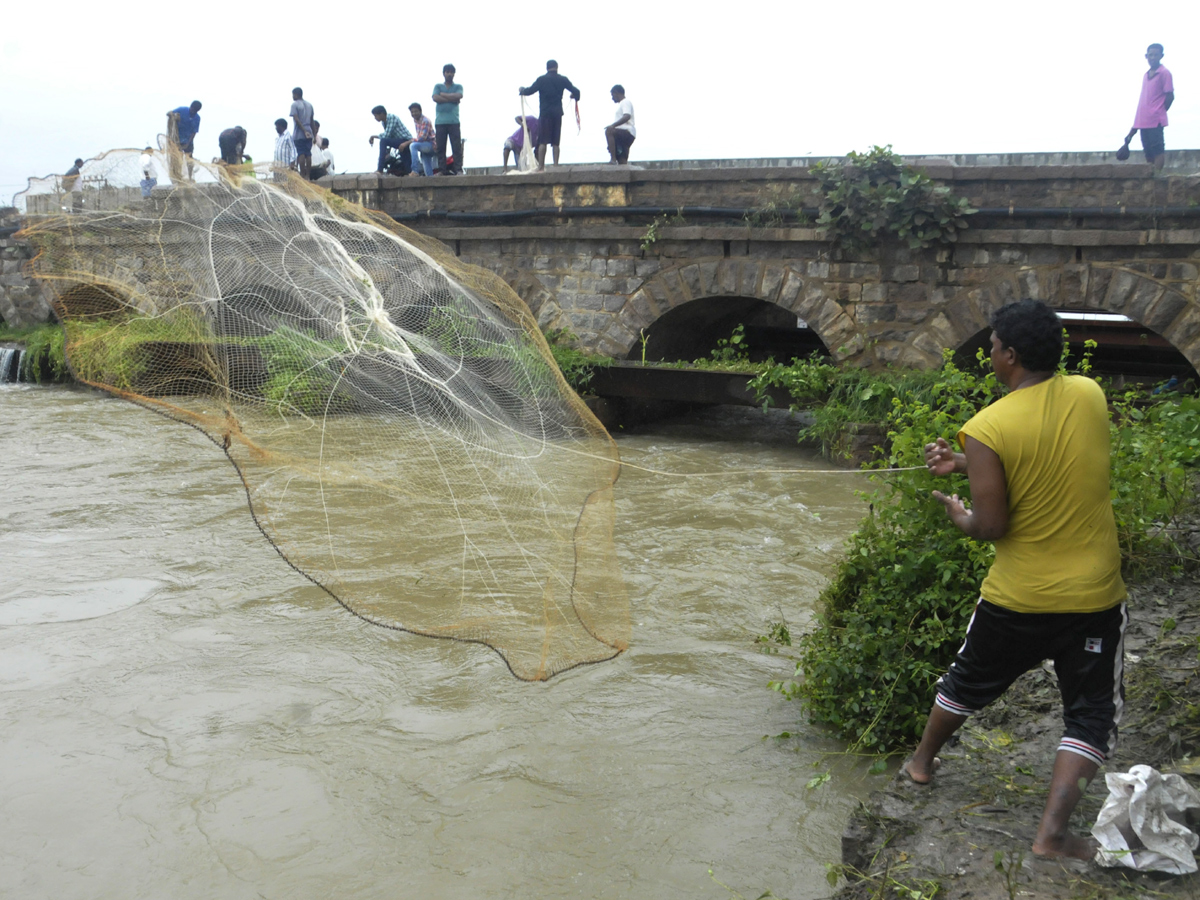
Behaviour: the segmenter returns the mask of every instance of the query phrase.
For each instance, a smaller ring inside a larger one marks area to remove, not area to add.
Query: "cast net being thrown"
[[[84,166],[85,188],[73,197],[49,190],[26,195],[27,237],[39,250],[34,273],[52,285],[72,370],[79,379],[194,426],[222,447],[241,475],[256,523],[283,557],[352,612],[371,623],[420,634],[483,643],[497,650],[517,677],[535,681],[580,664],[611,658],[628,646],[628,606],[612,546],[613,486],[620,468],[614,442],[563,380],[528,309],[502,279],[458,261],[444,246],[288,174],[280,184],[220,167],[197,168],[198,183],[156,189],[144,200],[136,186],[143,176],[136,151],[115,151]]]

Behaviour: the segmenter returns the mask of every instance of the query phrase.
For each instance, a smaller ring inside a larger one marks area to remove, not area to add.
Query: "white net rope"
[[[241,475],[256,522],[283,557],[351,611],[372,623],[426,635],[479,642],[496,649],[519,679],[540,680],[576,665],[611,658],[628,645],[628,605],[612,545],[613,496],[620,461],[610,437],[564,382],[528,309],[500,278],[461,263],[439,244],[288,174],[278,184],[249,172],[196,164],[196,183],[157,188],[142,200],[140,151],[113,151],[83,168],[105,180],[73,205],[53,189],[26,194],[27,236],[39,250],[34,272],[53,285],[71,367],[78,378],[195,426],[222,447]],[[161,172],[179,168],[160,154]]]
[[[537,171],[536,145],[531,139],[528,121],[528,114],[526,99],[522,95],[521,100],[521,125],[523,136],[523,144],[517,160],[517,171],[521,173],[529,173]]]

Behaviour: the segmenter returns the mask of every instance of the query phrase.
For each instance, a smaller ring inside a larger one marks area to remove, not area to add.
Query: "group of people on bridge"
[[[463,171],[463,143],[459,110],[463,97],[463,86],[455,80],[456,67],[450,63],[443,67],[443,80],[433,86],[434,119],[427,117],[419,101],[408,105],[413,129],[381,103],[370,111],[383,130],[369,137],[372,148],[378,142],[377,173],[407,176],[460,175]],[[578,102],[582,92],[560,72],[554,59],[546,61],[546,72],[527,87],[519,88],[520,97],[539,95],[539,114],[516,116],[517,130],[503,142],[503,167],[508,170],[510,152],[519,161],[527,143],[534,152],[537,170],[544,170],[548,146],[555,165],[559,164],[565,92],[576,104],[576,120],[579,124]],[[321,136],[312,103],[305,99],[303,89],[296,86],[287,118],[277,118],[273,166],[278,173],[293,169],[306,179],[316,180],[335,171],[329,139]],[[617,83],[609,91],[616,108],[613,121],[603,130],[610,164],[626,164],[637,133],[634,110],[623,86]],[[178,158],[186,160],[188,178],[193,177],[195,142],[200,129],[201,100],[168,111],[168,138],[179,150]],[[247,131],[241,125],[222,130],[218,136],[220,157],[213,162],[236,167],[252,161],[246,154]],[[144,192],[157,183],[151,159],[145,172]],[[182,162],[178,172],[171,172],[173,180],[183,178]]]

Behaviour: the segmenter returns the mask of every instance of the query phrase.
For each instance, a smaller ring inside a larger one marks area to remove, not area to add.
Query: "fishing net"
[[[536,154],[536,144],[532,141],[528,121],[528,111],[525,97],[521,96],[521,112],[520,116],[523,141],[522,148],[517,155],[516,165],[516,171],[520,173],[531,173],[538,170]]]
[[[222,447],[242,478],[255,522],[284,558],[353,613],[371,623],[428,636],[478,642],[495,649],[520,679],[539,680],[580,664],[611,658],[628,646],[628,605],[612,548],[613,492],[620,462],[610,437],[563,380],[527,307],[499,277],[460,262],[442,245],[287,173],[197,165],[196,183],[161,187],[141,199],[139,151],[115,151],[87,163],[82,203],[73,205],[54,183],[25,193],[26,236],[39,251],[33,270],[52,286],[71,371],[82,381],[194,426]],[[179,170],[159,153],[159,171]]]

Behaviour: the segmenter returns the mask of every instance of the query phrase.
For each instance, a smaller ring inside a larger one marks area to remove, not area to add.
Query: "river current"
[[[838,753],[839,744],[800,723],[800,709],[767,689],[766,682],[791,674],[787,659],[758,652],[753,637],[781,619],[800,632],[862,510],[862,476],[766,474],[764,469],[829,467],[814,454],[752,430],[754,411],[714,414],[616,438],[624,460],[671,471],[730,471],[728,478],[668,479],[626,467],[617,486],[616,542],[631,600],[632,648],[614,661],[573,670],[542,684],[520,683],[488,648],[392,633],[357,620],[285,564],[252,523],[238,476],[217,448],[195,431],[128,403],[90,391],[17,385],[0,388],[0,734],[0,894],[25,898],[656,898],[730,897],[708,873],[750,898],[768,890],[793,900],[826,896],[825,864],[838,861],[841,830],[853,804],[879,783]],[[816,790],[805,785],[827,769],[834,777]]]

